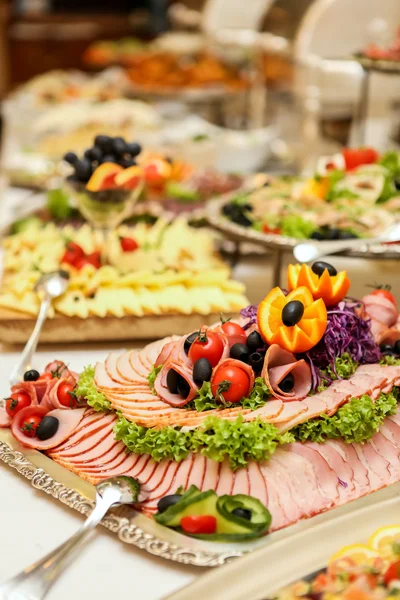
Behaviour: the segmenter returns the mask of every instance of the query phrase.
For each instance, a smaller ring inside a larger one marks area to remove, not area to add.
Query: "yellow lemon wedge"
[[[339,551],[330,558],[329,563],[330,565],[340,559],[346,558],[350,558],[357,564],[362,565],[366,565],[373,564],[376,559],[380,557],[380,553],[367,545],[359,544],[352,545],[346,546]]]
[[[378,552],[383,559],[400,558],[399,554],[395,552],[394,544],[397,544],[397,547],[400,547],[400,524],[383,527],[377,530],[370,538],[368,542],[368,546],[375,551]]]

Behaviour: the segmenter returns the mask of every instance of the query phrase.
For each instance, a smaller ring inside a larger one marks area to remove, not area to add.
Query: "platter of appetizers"
[[[124,540],[173,560],[200,565],[216,565],[265,543],[272,543],[316,524],[399,492],[400,421],[398,404],[400,376],[400,319],[395,299],[388,289],[375,289],[359,301],[348,297],[350,282],[345,271],[337,272],[332,264],[318,262],[313,265],[291,265],[288,270],[287,291],[274,287],[259,305],[243,307],[239,320],[226,320],[158,340],[138,349],[111,353],[104,361],[83,365],[78,374],[60,359],[25,373],[22,381],[11,388],[0,412],[2,458],[34,478],[35,468],[24,469],[25,460],[51,468],[45,479],[50,493],[67,471],[74,473],[71,498],[62,486],[59,493],[84,513],[88,507],[77,493],[109,476],[131,476],[137,483],[136,512],[127,511],[114,528]]]
[[[400,250],[400,243],[368,245],[368,238],[378,237],[399,221],[400,213],[400,155],[392,150],[380,155],[372,148],[346,149],[330,157],[322,157],[318,162],[315,173],[312,177],[282,176],[260,178],[260,185],[249,191],[242,190],[210,202],[207,206],[207,217],[211,225],[232,238],[256,242],[270,248],[289,250],[303,240],[321,241],[336,240],[365,239],[365,245],[348,251],[350,255],[398,257]]]

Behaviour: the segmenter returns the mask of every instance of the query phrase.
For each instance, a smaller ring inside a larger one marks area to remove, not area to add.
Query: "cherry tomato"
[[[390,291],[391,290],[387,289],[381,288],[382,289],[377,289],[372,292],[371,291],[371,295],[381,296],[381,297],[385,298],[389,301],[395,306],[397,306],[396,300],[394,296]]]
[[[236,336],[244,336],[245,339],[247,339],[246,333],[244,329],[237,323],[236,323],[229,321],[225,321],[221,326],[222,329],[227,336],[235,335]]]
[[[72,241],[69,241],[66,246],[66,251],[70,253],[75,255],[76,259],[80,258],[85,255],[84,251],[81,246],[76,243]]]
[[[49,381],[54,379],[54,377],[52,373],[50,372],[44,372],[39,376],[38,381],[40,380],[41,381],[45,380]]]
[[[366,164],[370,164],[374,163],[378,160],[379,156],[378,152],[375,149],[368,147],[364,148],[346,148],[342,150],[342,154],[345,161],[346,170],[350,170],[354,169],[359,166]]]
[[[85,256],[82,257],[76,261],[74,265],[76,269],[81,270],[84,266],[89,265],[89,264],[93,266],[97,269],[99,269],[101,265],[101,257],[100,252],[96,251],[98,252],[93,252],[92,254]]]
[[[249,393],[250,383],[249,377],[244,370],[239,367],[232,365],[227,365],[218,369],[214,375],[211,382],[211,389],[214,397],[222,396],[226,402],[238,402]]]
[[[33,415],[29,417],[28,417],[22,422],[21,426],[21,430],[27,437],[31,437],[32,438],[35,436],[37,428],[39,425],[42,419],[43,418],[37,415]]]
[[[266,224],[264,224],[262,230],[263,228],[263,232],[266,233],[280,234],[280,228],[271,228]]]
[[[122,237],[120,240],[121,247],[124,252],[132,252],[138,249],[139,245],[138,244],[134,239],[127,237]]]
[[[215,367],[221,358],[224,348],[221,337],[216,333],[204,330],[199,332],[197,337],[190,347],[188,354],[194,365],[194,363],[201,358],[207,358],[211,364],[212,367]]]
[[[400,560],[398,560],[390,565],[384,575],[384,582],[387,587],[392,581],[396,580],[400,580]]]
[[[31,402],[31,398],[30,398],[29,394],[23,391],[13,393],[10,397],[6,399],[6,412],[12,417],[20,410],[25,407],[30,406]]]
[[[64,263],[74,266],[77,260],[75,254],[67,250],[66,250],[63,255],[61,259],[61,263]]]
[[[215,533],[217,525],[217,521],[215,517],[211,515],[193,515],[191,516],[186,516],[181,519],[180,525],[183,530],[187,533],[192,534],[211,534]]]
[[[57,397],[60,403],[64,406],[70,408],[75,408],[77,405],[77,400],[73,392],[75,386],[67,382],[62,382],[59,386],[57,392]]]

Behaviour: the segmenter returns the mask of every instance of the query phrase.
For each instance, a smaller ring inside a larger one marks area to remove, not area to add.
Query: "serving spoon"
[[[24,373],[32,368],[32,359],[37,346],[42,328],[46,320],[51,304],[52,300],[60,296],[66,291],[69,280],[69,272],[60,270],[43,274],[37,282],[34,288],[41,298],[41,304],[36,324],[16,366],[13,368],[9,377],[9,382],[11,386],[23,380]]]
[[[0,600],[40,600],[45,597],[51,586],[62,572],[65,566],[70,560],[72,553],[95,528],[111,507],[127,504],[131,504],[137,501],[139,490],[139,484],[134,478],[126,476],[120,476],[104,480],[96,486],[96,503],[92,512],[83,525],[71,538],[37,562],[28,567],[22,572],[0,586]]]
[[[344,240],[309,242],[304,242],[296,245],[293,250],[296,260],[302,263],[307,263],[328,255],[339,253],[345,250],[358,248],[364,246],[368,246],[379,243],[400,241],[400,224],[398,223],[389,228],[379,236],[369,239],[363,238]]]

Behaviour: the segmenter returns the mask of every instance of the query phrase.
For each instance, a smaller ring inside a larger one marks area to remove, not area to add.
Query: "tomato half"
[[[395,580],[399,580],[400,582],[400,560],[398,560],[390,565],[384,575],[384,582],[387,587],[391,582]]]
[[[217,370],[212,379],[211,389],[214,397],[222,396],[226,402],[238,402],[250,392],[250,382],[249,377],[244,370],[239,367],[228,365],[217,369]]]
[[[193,515],[191,516],[186,516],[181,519],[180,525],[183,530],[187,533],[192,534],[211,534],[215,533],[217,525],[217,521],[215,516],[209,515]]]
[[[31,399],[28,393],[23,391],[13,393],[10,397],[6,399],[6,412],[12,417],[19,411],[24,408],[31,405]]]
[[[350,170],[354,169],[359,166],[366,164],[373,164],[378,160],[379,156],[378,152],[374,148],[368,147],[363,148],[346,148],[342,150],[342,154],[345,161],[346,170]]]
[[[39,425],[42,419],[43,418],[37,415],[33,415],[25,418],[22,423],[20,428],[23,433],[28,437],[34,438],[33,437],[35,436],[37,428]]]
[[[207,358],[211,364],[212,368],[216,366],[221,358],[224,348],[222,340],[220,335],[216,333],[205,330],[204,331],[200,331],[197,337],[190,347],[188,354],[194,365],[194,363],[201,358]]]
[[[77,405],[77,400],[74,394],[73,389],[74,391],[74,386],[67,382],[60,382],[59,386],[57,390],[57,397],[60,403],[64,406],[70,408],[75,408]]]
[[[387,289],[381,288],[382,289],[377,289],[372,292],[371,291],[371,295],[381,296],[381,297],[385,298],[391,302],[394,306],[398,306],[396,300],[394,296],[390,291],[391,290]]]
[[[139,246],[137,242],[132,238],[126,237],[122,237],[120,240],[121,247],[124,253],[125,252],[132,252],[138,249]]]
[[[236,323],[229,321],[225,321],[221,326],[222,329],[227,336],[235,335],[236,336],[243,336],[247,339],[246,333],[244,329],[237,323]]]

